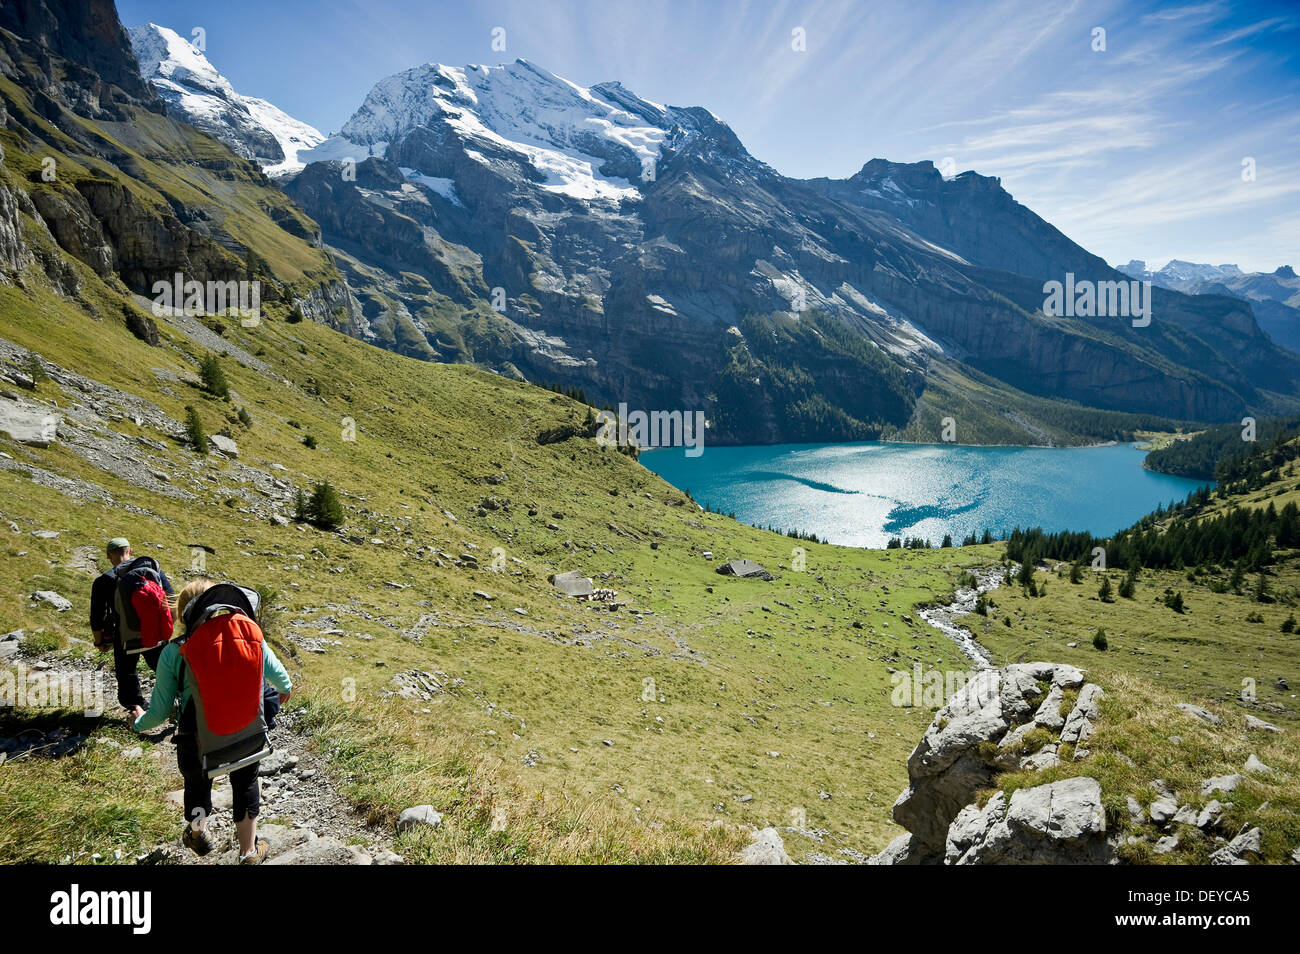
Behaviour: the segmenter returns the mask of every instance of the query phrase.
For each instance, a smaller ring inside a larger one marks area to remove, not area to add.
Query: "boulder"
[[[1209,778],[1202,783],[1201,795],[1210,795],[1220,792],[1229,793],[1235,790],[1245,778],[1241,774],[1234,774]]]
[[[792,865],[793,861],[789,857],[785,850],[782,838],[776,828],[766,828],[755,833],[753,842],[739,853],[739,859],[742,864],[751,865]]]
[[[1261,761],[1253,752],[1248,758],[1243,768],[1244,772],[1255,774],[1260,774],[1267,775],[1272,774],[1273,770],[1271,767]]]
[[[232,439],[223,435],[218,434],[208,435],[209,442],[214,449],[225,456],[232,458],[239,458],[239,453],[237,443]]]
[[[1149,805],[1149,814],[1152,821],[1158,825],[1163,825],[1169,821],[1177,814],[1179,807],[1177,799],[1171,795],[1163,795]]]
[[[440,827],[443,821],[443,816],[430,805],[421,805],[408,808],[401,813],[397,822],[397,831],[402,832],[422,827],[435,828]]]
[[[0,636],[0,659],[6,658],[16,655],[20,650],[25,634],[24,630],[20,629]]]
[[[557,589],[571,597],[587,597],[592,595],[595,591],[593,580],[582,575],[580,571],[575,570],[551,575],[548,579]]]
[[[51,414],[44,406],[26,404],[0,397],[0,431],[6,432],[13,440],[26,445],[44,448],[55,442],[61,418],[58,414]]]
[[[1281,728],[1248,714],[1245,717],[1247,728],[1249,729],[1274,733],[1282,733]]]
[[[56,592],[46,590],[33,593],[31,599],[38,602],[48,602],[57,612],[63,612],[72,608],[71,602]]]

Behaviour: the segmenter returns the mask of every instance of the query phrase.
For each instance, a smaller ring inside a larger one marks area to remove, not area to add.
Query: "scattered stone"
[[[1185,713],[1210,725],[1217,727],[1222,725],[1222,719],[1216,715],[1199,706],[1185,703],[1179,703],[1178,708]]]
[[[436,828],[442,826],[443,816],[430,805],[421,805],[409,808],[402,811],[397,822],[397,831],[404,832],[419,827]]]
[[[1248,758],[1244,766],[1243,771],[1248,773],[1269,775],[1273,773],[1273,769],[1261,761],[1253,752]]]
[[[1131,822],[1135,824],[1141,824],[1145,821],[1146,815],[1140,803],[1137,799],[1130,795],[1127,798],[1126,802]]]
[[[295,768],[298,762],[297,756],[283,751],[276,751],[262,759],[258,764],[258,774],[263,777],[274,776],[284,772],[290,771]]]
[[[1224,807],[1216,798],[1207,803],[1197,817],[1195,824],[1197,828],[1204,829],[1217,825],[1222,815]]]
[[[776,828],[767,828],[755,833],[753,842],[739,853],[741,864],[752,865],[793,865],[792,861],[785,850],[782,838]]]
[[[1250,729],[1275,733],[1281,733],[1282,729],[1279,727],[1248,714],[1245,717],[1247,728]]]
[[[1154,853],[1162,855],[1171,853],[1179,846],[1179,836],[1175,834],[1163,837],[1157,841],[1154,847]]]
[[[1229,793],[1235,790],[1245,779],[1241,774],[1235,774],[1215,777],[1206,780],[1202,783],[1201,794],[1205,796],[1220,792]]]
[[[1176,824],[1183,824],[1190,825],[1194,824],[1197,817],[1197,812],[1194,806],[1189,804],[1181,806],[1173,817],[1172,822]]]
[[[71,602],[56,592],[47,590],[32,593],[31,599],[38,602],[48,602],[57,612],[63,612],[72,608]]]
[[[1213,853],[1210,860],[1211,865],[1245,865],[1260,860],[1262,849],[1262,830],[1256,826],[1239,835],[1228,844]]]
[[[16,655],[20,650],[25,634],[25,630],[20,629],[0,636],[0,658],[7,658]]]
[[[1149,814],[1152,821],[1158,825],[1163,825],[1175,816],[1179,808],[1177,800],[1171,795],[1165,795],[1152,802],[1149,807]]]

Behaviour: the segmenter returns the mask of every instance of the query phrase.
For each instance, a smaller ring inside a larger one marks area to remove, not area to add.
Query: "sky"
[[[1054,2],[1050,0],[891,0],[887,2],[748,0],[483,0],[452,2],[353,0],[117,0],[124,25],[158,22],[189,38],[202,27],[209,61],[242,93],[261,97],[326,133],[339,130],[377,80],[421,63],[496,64],[524,58],[585,87],[614,79],[647,100],[679,106],[703,105],[730,124],[750,152],[788,177],[849,176],[873,157],[909,162],[929,159],[944,168],[998,176],[1011,195],[1113,265],[1140,258],[1157,267],[1172,258],[1266,271],[1300,262],[1300,4],[1293,2]]]

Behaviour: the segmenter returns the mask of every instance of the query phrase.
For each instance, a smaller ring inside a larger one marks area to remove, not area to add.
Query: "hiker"
[[[152,557],[133,558],[130,542],[126,538],[118,537],[108,541],[105,551],[112,567],[95,579],[92,586],[90,606],[90,624],[96,648],[103,653],[112,649],[119,704],[135,719],[144,711],[145,702],[138,674],[138,659],[142,656],[151,671],[156,671],[163,641],[171,634],[170,609],[164,616],[163,609],[173,591],[169,580]],[[149,647],[138,640],[142,619],[148,624],[152,634]],[[125,634],[123,624],[124,611],[126,615]],[[120,603],[124,594],[127,604]]]
[[[288,699],[292,688],[289,675],[265,641],[257,623],[258,597],[255,591],[202,578],[187,583],[175,598],[175,614],[184,631],[161,650],[150,708],[133,722],[136,732],[145,732],[164,722],[178,701],[180,713],[175,739],[178,766],[184,780],[184,811],[187,824],[181,842],[201,857],[215,846],[206,828],[212,812],[211,792],[213,778],[228,773],[233,791],[233,810],[241,864],[257,865],[267,856],[268,842],[256,836],[256,820],[261,805],[257,762],[271,751],[266,731],[280,705]]]

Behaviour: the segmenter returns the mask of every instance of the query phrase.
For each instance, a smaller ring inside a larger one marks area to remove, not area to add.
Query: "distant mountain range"
[[[1272,272],[1243,273],[1236,265],[1208,265],[1172,260],[1161,269],[1152,273],[1141,260],[1134,260],[1119,269],[1135,278],[1148,280],[1159,286],[1193,294],[1229,295],[1251,302],[1259,326],[1277,343],[1294,352],[1300,352],[1300,281],[1291,265],[1284,265]]]
[[[277,179],[280,200],[242,185],[243,173],[228,173],[232,198],[270,214],[281,228],[320,246],[330,262],[278,287],[304,315],[386,348],[431,360],[474,363],[504,375],[582,388],[593,404],[706,411],[715,443],[892,438],[939,441],[944,418],[955,418],[958,441],[1057,443],[1113,438],[1162,421],[1215,421],[1300,410],[1300,357],[1277,346],[1257,325],[1251,303],[1229,290],[1195,295],[1157,287],[1151,324],[1138,328],[1124,316],[1051,317],[1043,312],[1046,281],[1117,282],[1127,278],[1012,198],[996,179],[968,172],[945,179],[929,162],[905,164],[874,158],[848,179],[792,179],[749,154],[731,128],[707,109],[656,104],[613,82],[584,89],[525,60],[498,66],[421,65],[378,82],[339,132],[329,138],[263,101],[241,94],[183,36],[150,24],[132,31],[124,49],[110,36],[92,53],[105,90],[85,108],[111,112],[113,98],[184,119]],[[185,261],[193,272],[206,268],[181,245],[147,249],[107,205],[96,227],[94,205],[54,231],[72,254],[117,270],[129,287],[142,293]],[[276,262],[266,235],[188,195],[171,199],[177,225],[234,256]],[[97,226],[104,235],[104,252],[84,247]]]

